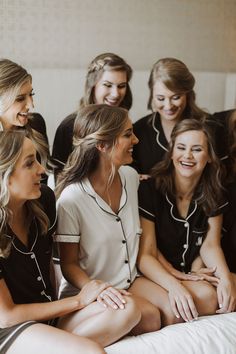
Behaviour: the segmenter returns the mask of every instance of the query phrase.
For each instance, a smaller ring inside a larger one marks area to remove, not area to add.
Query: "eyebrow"
[[[28,94],[28,91],[27,93],[23,93],[16,96],[16,98],[24,96]],[[33,91],[33,87],[30,92],[31,94]]]
[[[203,147],[203,145],[201,144],[194,144],[196,145],[192,145],[192,147]],[[186,144],[180,142],[178,143],[175,144],[178,145],[186,146]]]
[[[107,80],[103,80],[103,82],[106,82],[110,84],[114,85],[114,83]],[[127,84],[127,81],[123,82],[121,82],[115,85]]]
[[[35,154],[32,153],[32,154],[27,155],[24,159],[24,161],[29,160],[27,159],[35,158]]]

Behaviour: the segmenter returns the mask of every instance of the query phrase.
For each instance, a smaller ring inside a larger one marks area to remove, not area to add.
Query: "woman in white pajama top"
[[[61,285],[61,296],[68,296],[75,293],[93,279],[99,279],[112,285],[100,294],[97,300],[107,308],[123,309],[130,293],[142,312],[141,322],[133,329],[132,333],[140,333],[160,329],[160,316],[158,308],[145,299],[135,296],[137,289],[144,286],[144,277],[137,278],[136,262],[141,232],[139,220],[137,194],[139,180],[137,172],[129,166],[123,166],[132,162],[133,145],[139,141],[133,133],[132,124],[126,109],[103,105],[91,105],[81,109],[75,122],[74,135],[74,149],[62,173],[59,177],[56,193],[59,198],[57,203],[58,219],[56,238],[60,245],[61,268],[65,279]],[[146,279],[145,287],[152,283]]]

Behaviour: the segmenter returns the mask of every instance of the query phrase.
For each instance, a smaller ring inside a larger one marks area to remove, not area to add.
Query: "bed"
[[[108,347],[106,349],[107,354],[190,354],[236,354],[236,313],[225,314],[200,317],[198,320],[191,323],[186,323],[168,326],[156,332],[148,333],[134,337],[135,336],[127,337]]]

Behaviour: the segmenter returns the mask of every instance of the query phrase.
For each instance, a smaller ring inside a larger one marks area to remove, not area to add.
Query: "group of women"
[[[195,103],[194,78],[184,63],[174,58],[163,58],[153,65],[149,80],[150,97],[147,105],[152,113],[136,122],[133,128],[129,110],[132,105],[132,96],[129,84],[133,70],[122,58],[112,53],[98,55],[90,64],[86,78],[84,95],[81,100],[78,111],[65,118],[57,129],[50,159],[44,122],[41,116],[33,113],[33,96],[32,77],[23,67],[9,60],[0,60],[0,242],[0,353],[50,353],[56,348],[57,353],[105,353],[103,348],[128,333],[137,334],[157,330],[168,324],[196,320],[198,316],[236,311],[236,267],[233,254],[236,249],[235,225],[236,188],[235,181],[236,131],[234,110],[211,115],[200,109]],[[53,238],[60,246],[60,262],[63,278],[57,295],[55,288],[52,259]],[[55,194],[45,183],[46,172],[54,168],[56,184]],[[55,195],[57,200],[57,219],[56,214]]]

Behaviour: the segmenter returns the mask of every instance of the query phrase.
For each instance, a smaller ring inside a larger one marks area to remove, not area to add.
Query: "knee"
[[[130,328],[132,328],[140,321],[141,317],[141,312],[135,301],[131,298],[133,297],[126,296],[128,297],[125,297],[126,300],[125,309],[121,311],[125,312],[124,313],[122,317],[123,317],[123,321],[130,323]]]
[[[160,329],[161,327],[161,318],[159,309],[153,305],[147,308],[146,308],[142,314],[142,321],[143,333],[156,331]]]
[[[196,295],[197,298],[197,302],[199,302],[199,315],[201,315],[214,314],[216,310],[218,305],[217,296],[215,288],[211,285],[207,283],[203,283],[201,287],[200,285],[198,291]]]

